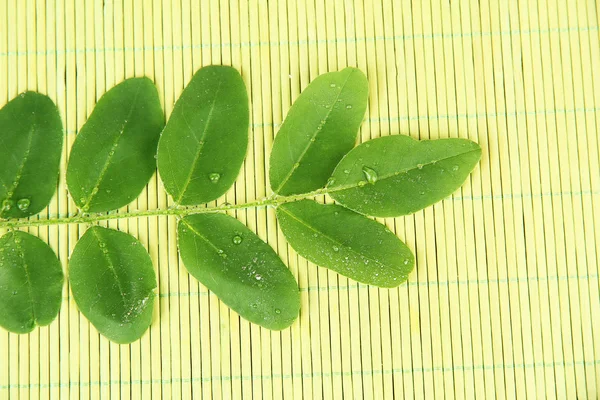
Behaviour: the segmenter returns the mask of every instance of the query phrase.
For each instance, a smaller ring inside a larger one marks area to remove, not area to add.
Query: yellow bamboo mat
[[[101,94],[126,77],[146,75],[156,81],[167,116],[195,70],[206,64],[229,64],[241,70],[251,98],[250,149],[236,186],[217,203],[250,201],[268,195],[267,162],[273,138],[292,101],[311,80],[322,73],[356,65],[369,76],[370,102],[360,140],[393,134],[408,134],[417,138],[468,137],[483,146],[482,161],[464,187],[452,197],[410,217],[382,220],[417,253],[417,265],[408,282],[393,291],[364,286],[307,262],[286,245],[271,209],[241,211],[236,216],[276,249],[300,282],[303,313],[290,329],[273,333],[241,320],[186,272],[176,252],[176,219],[167,217],[124,220],[107,225],[135,234],[148,247],[160,280],[154,324],[140,341],[124,347],[104,340],[78,311],[66,285],[60,316],[49,326],[20,337],[0,329],[0,399],[159,399],[288,399],[474,399],[591,399],[600,396],[600,297],[599,274],[600,236],[600,69],[599,10],[595,0],[448,1],[442,0],[0,0],[0,106],[26,88],[46,93],[59,105],[67,131],[59,189],[46,214],[67,215],[77,211],[66,193],[64,177],[67,150]],[[67,269],[67,259],[85,227],[63,226],[30,230],[49,242]],[[130,210],[168,207],[170,202],[156,176]]]

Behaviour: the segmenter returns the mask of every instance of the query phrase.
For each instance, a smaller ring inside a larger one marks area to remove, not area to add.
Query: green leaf
[[[0,218],[22,218],[37,214],[48,205],[56,189],[64,134],[61,119],[57,108],[51,99],[44,95],[33,92],[25,92],[13,99],[0,110]]]
[[[154,300],[155,295],[154,290],[157,286],[156,279],[151,259],[141,243],[131,235],[111,229],[96,226],[87,230],[76,245],[70,260],[69,269],[69,278],[74,299],[80,310],[99,332],[110,340],[120,344],[130,343],[139,339],[151,324]]]
[[[302,93],[292,106],[274,141],[271,155],[269,176],[272,189],[276,193],[282,195],[303,194],[324,187],[335,167],[344,155],[355,146],[358,130],[365,114],[368,98],[368,83],[365,75],[357,68],[347,68],[341,71],[323,74],[316,78]]]
[[[62,290],[64,279],[61,264],[52,250],[47,244],[38,238],[27,233],[19,231],[12,231],[0,238],[0,326],[14,333],[27,333],[32,331],[36,325],[42,326],[50,324],[57,317],[62,301]]]
[[[300,306],[299,290],[296,280],[271,247],[264,242],[244,225],[233,217],[223,214],[199,214],[186,217],[179,222],[178,231],[180,253],[183,261],[189,272],[227,305],[247,320],[269,329],[278,330],[288,327],[298,317]]]
[[[155,156],[160,133],[164,125],[164,117],[156,88],[149,78],[132,78],[124,81],[111,89],[101,97],[93,111],[77,136],[71,151],[67,171],[67,182],[70,193],[79,208],[87,212],[104,212],[122,207],[133,201],[141,193],[156,169]]]
[[[161,137],[158,152],[158,169],[166,190],[178,204],[187,205],[203,204],[216,199],[222,195],[232,186],[240,171],[247,149],[249,116],[247,92],[241,76],[234,68],[225,66],[207,66],[197,71],[177,102]]]
[[[326,189],[331,197],[343,205],[362,214],[379,217],[394,217],[416,212],[441,200],[450,195],[462,185],[481,157],[481,149],[477,143],[464,139],[443,139],[418,141],[407,136],[399,135],[383,137],[366,142],[351,151],[337,166]]]
[[[328,268],[354,280],[367,284],[388,288],[395,287],[403,283],[414,266],[414,257],[410,249],[385,226],[373,220],[338,205],[321,205],[309,199],[296,202],[283,204],[277,208],[277,216],[281,229],[289,243],[299,254],[315,264]]]

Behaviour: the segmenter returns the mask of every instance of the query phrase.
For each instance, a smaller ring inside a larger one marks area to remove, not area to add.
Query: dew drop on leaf
[[[5,199],[2,203],[2,210],[7,211],[11,210],[11,209],[13,205],[13,201],[9,199]]]
[[[453,171],[457,171],[459,170],[459,166],[458,165],[454,165],[452,168]]]
[[[326,184],[326,186],[327,186],[331,185],[335,183],[335,179],[331,177],[332,178],[329,178]]]
[[[29,208],[30,204],[31,203],[29,199],[25,198],[23,198],[17,201],[17,206],[21,211],[25,211]]]
[[[334,83],[330,84],[331,89],[332,88],[335,88],[337,86],[335,85],[337,84]]]
[[[243,240],[241,236],[239,235],[235,235],[232,240],[234,244],[238,245],[242,243]]]
[[[408,265],[410,261],[409,259],[405,259],[404,261],[404,265]]]
[[[351,172],[347,169],[346,168],[343,172],[346,174],[349,174]]]
[[[334,245],[333,250],[334,252],[338,252],[339,251],[339,247],[335,246]]]
[[[359,181],[358,184],[359,187],[362,187],[366,185],[367,183],[367,181]]]
[[[366,178],[368,183],[372,184],[376,183],[378,179],[378,175],[376,171],[369,167],[364,166],[362,170],[364,175]]]
[[[417,164],[417,168],[420,169],[422,169],[423,168],[423,164]]]
[[[256,274],[255,277],[256,280],[262,280],[262,276],[260,274]]]
[[[281,312],[281,310],[280,309],[276,309],[274,310],[276,314],[280,314]]]
[[[217,183],[220,179],[220,174],[218,173],[210,173],[209,176],[209,180],[213,183]]]
[[[349,105],[346,105],[346,109],[352,109],[352,105],[351,104],[347,104]]]

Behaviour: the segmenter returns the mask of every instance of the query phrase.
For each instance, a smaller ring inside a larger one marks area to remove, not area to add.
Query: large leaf
[[[208,66],[201,69],[195,74],[177,102],[161,137],[158,152],[158,169],[166,190],[178,204],[187,205],[201,204],[217,199],[231,187],[238,175],[247,150],[249,114],[247,92],[240,74],[233,68],[225,66]]]
[[[298,202],[282,204],[277,209],[277,217],[283,233],[290,244],[299,254],[315,264],[328,268],[354,280],[364,283],[381,287],[395,287],[403,283],[414,266],[414,257],[410,249],[382,224],[338,205],[323,205],[310,200],[303,200]]]
[[[179,223],[178,232],[181,257],[189,272],[227,305],[247,320],[269,329],[278,330],[286,328],[297,318],[300,306],[299,289],[294,277],[272,248],[236,219],[224,214],[197,214],[182,219]]]
[[[102,335],[117,343],[130,343],[140,338],[151,324],[154,300],[155,295],[154,290],[157,286],[156,279],[151,259],[141,243],[131,235],[111,229],[96,226],[87,230],[76,245],[70,260],[69,269],[69,279],[74,299],[80,310]]]
[[[126,205],[135,199],[141,192],[153,174],[156,168],[155,154],[160,133],[164,125],[164,117],[156,88],[148,78],[130,78],[111,89],[101,97],[89,118],[78,134],[71,150],[67,171],[67,182],[69,190],[77,206],[85,212],[101,212],[113,210]]]
[[[339,72],[326,73],[316,78],[302,93],[292,106],[274,141],[270,161],[269,181],[274,192],[281,195],[288,195],[306,193],[324,187],[335,167],[344,155],[354,147],[360,125],[363,119],[368,99],[368,83],[364,74],[356,68],[347,68]]]
[[[0,218],[22,218],[36,214],[48,205],[56,189],[64,133],[59,113],[54,103],[47,96],[33,92],[25,92],[9,102],[0,111]]]
[[[62,300],[63,274],[61,264],[52,250],[47,244],[38,238],[27,233],[19,231],[15,231],[6,234],[0,240],[0,325],[10,331],[17,333],[27,333],[32,331],[36,325],[47,325],[55,319],[59,311]]]
[[[343,205],[363,214],[380,217],[393,217],[413,213],[433,204],[450,195],[462,185],[481,157],[481,149],[477,143],[464,139],[443,139],[418,141],[407,136],[399,135],[379,138],[363,143],[346,155],[336,168],[328,184],[327,191],[336,200]]]

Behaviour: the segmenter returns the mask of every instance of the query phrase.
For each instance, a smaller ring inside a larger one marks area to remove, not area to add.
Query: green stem
[[[219,206],[207,207],[205,205],[186,207],[177,207],[173,208],[103,214],[77,214],[69,216],[37,219],[21,219],[0,221],[0,229],[10,229],[28,227],[76,224],[91,224],[102,221],[121,219],[161,216],[177,216],[182,217],[193,214],[219,212],[252,208],[275,206],[286,203],[293,202],[328,193],[326,189],[320,189],[315,191],[299,195],[283,196],[275,196],[241,204],[224,204]]]

